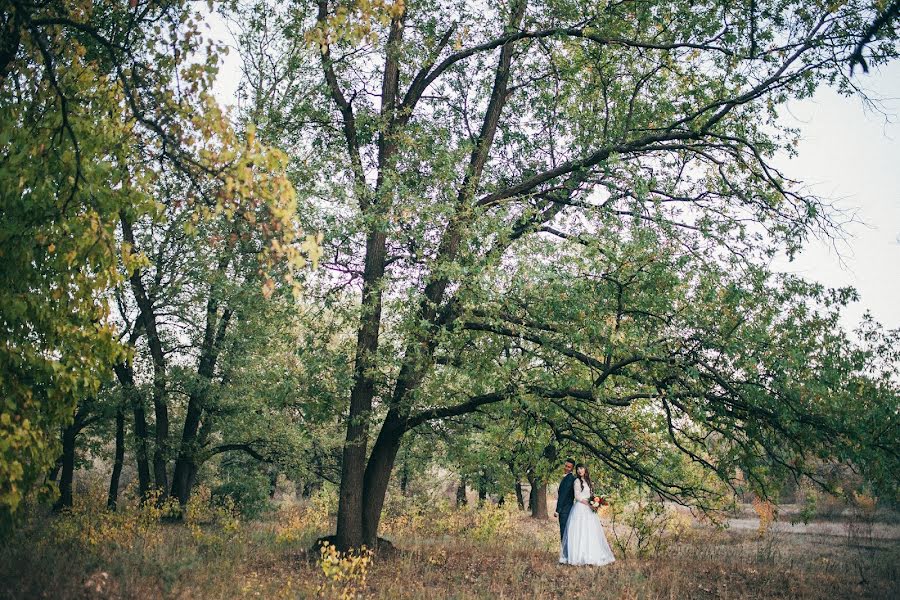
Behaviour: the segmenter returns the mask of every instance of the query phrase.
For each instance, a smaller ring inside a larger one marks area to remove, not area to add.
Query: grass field
[[[558,598],[900,598],[900,548],[897,540],[864,534],[844,536],[789,533],[773,527],[763,535],[751,530],[725,530],[694,523],[662,541],[656,554],[637,557],[631,548],[612,565],[600,568],[558,566],[557,527],[555,521],[536,521],[513,507],[459,510],[448,507],[410,513],[389,509],[383,529],[398,550],[385,556],[342,557],[310,551],[314,541],[328,529],[328,508],[314,504],[286,506],[253,522],[240,522],[228,509],[194,509],[183,522],[167,522],[157,509],[126,508],[113,515],[97,505],[81,504],[68,516],[33,515],[0,552],[0,598],[186,598],[197,599],[252,598]]]

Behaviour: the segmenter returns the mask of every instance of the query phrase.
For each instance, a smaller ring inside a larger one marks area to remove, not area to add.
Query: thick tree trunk
[[[358,331],[354,371],[354,386],[351,392],[350,409],[343,455],[336,539],[337,546],[341,549],[357,547],[367,542],[363,493],[367,471],[366,454],[369,430],[369,420],[374,394],[374,381],[371,372],[375,365],[375,354],[378,348],[382,307],[381,281],[384,275],[386,256],[386,235],[381,226],[374,225],[367,236],[360,323]],[[398,48],[402,35],[402,20],[396,18],[392,21],[387,43],[386,60],[382,84],[382,115],[387,121],[386,131],[379,136],[378,173],[374,202],[378,202],[378,196],[396,150],[391,134],[393,128],[399,79]],[[324,20],[327,4],[324,0],[320,4],[319,20]],[[367,212],[376,207],[366,199],[360,206]],[[373,477],[380,478],[380,474],[374,472]],[[394,452],[389,461],[393,465]],[[384,504],[382,492],[380,503]],[[390,477],[390,466],[386,476]]]
[[[409,394],[418,388],[433,363],[433,354],[436,343],[437,306],[442,302],[449,280],[442,274],[431,278],[424,291],[424,299],[419,308],[423,321],[430,324],[434,330],[417,339],[410,340],[404,354],[404,358],[391,399],[391,405],[366,468],[364,489],[366,496],[362,522],[365,541],[370,544],[376,541],[379,521],[390,476],[408,418],[407,399]],[[459,190],[457,203],[461,211],[467,207],[476,190],[498,126],[500,114],[507,99],[506,93],[512,50],[511,45],[503,45],[493,89],[477,144],[471,156],[466,176]],[[439,262],[444,264],[455,259],[458,254],[464,229],[470,218],[468,212],[461,212],[449,223],[438,249]],[[391,40],[399,41],[402,25],[394,20],[388,44],[389,49],[383,85],[383,94],[387,108],[392,112],[399,72],[395,57],[391,56]],[[383,177],[385,168],[396,149],[387,137],[380,143],[379,178]],[[511,24],[515,27],[521,20],[526,7],[523,0],[514,8]],[[338,544],[344,542],[340,532],[341,518],[339,513]],[[347,464],[345,451],[345,470],[342,474],[342,495]],[[383,252],[380,262],[383,275]],[[381,298],[378,296],[379,319]],[[370,254],[367,248],[367,268]]]
[[[62,432],[62,442],[63,450],[61,458],[61,469],[58,484],[60,495],[53,508],[57,511],[71,507],[73,502],[72,489],[74,470],[74,465],[76,457],[76,440],[77,436],[86,424],[85,419],[86,415],[83,408],[78,408],[73,418],[73,422],[65,427]]]
[[[277,468],[273,467],[269,471],[269,482],[270,486],[269,491],[269,498],[273,500],[277,491],[277,487],[279,472]]]
[[[185,506],[190,497],[190,494],[196,482],[199,469],[200,465],[193,461],[190,466],[187,479],[187,492],[185,502]]]
[[[125,442],[124,438],[125,414],[125,409],[123,405],[120,405],[117,410],[116,417],[115,452],[112,472],[110,479],[110,484],[108,493],[107,506],[110,510],[116,510],[117,506],[118,494],[120,477],[124,462]]]
[[[133,410],[135,426],[135,434],[137,447],[135,453],[140,495],[142,499],[146,499],[149,493],[151,484],[148,443],[149,437],[145,410],[142,400],[138,394],[133,394]]]
[[[187,467],[180,475],[179,481],[183,481],[185,492],[183,503],[178,495],[173,497],[179,498],[180,505],[185,506],[189,500],[191,492],[196,482],[199,469],[202,463],[198,462],[196,455],[192,455],[191,460],[187,461]],[[213,428],[213,420],[210,413],[206,413],[199,428],[199,431],[195,440],[195,448],[202,448],[206,446]],[[177,479],[173,475],[173,480]]]
[[[76,421],[69,425],[63,430],[62,439],[63,450],[60,477],[58,483],[60,495],[53,508],[56,511],[71,507],[73,502],[72,490],[75,456],[75,442],[77,434],[79,428],[76,415]]]
[[[518,478],[515,483],[515,492],[518,506],[519,510],[524,510],[525,508],[522,485]]]
[[[343,449],[336,536],[336,545],[342,550],[359,547],[364,543],[363,522],[363,495],[370,416],[375,384],[371,371],[374,366],[374,355],[377,350],[381,313],[381,292],[377,285],[383,275],[384,265],[385,238],[383,232],[369,235],[362,307],[361,325],[358,333],[356,357],[354,371],[354,384],[351,394],[345,441]]]
[[[211,436],[215,427],[215,420],[213,414],[206,412],[203,417],[196,443],[198,448],[205,448],[209,445]],[[195,457],[189,475],[189,489],[192,489],[197,477],[202,462],[197,461]]]
[[[169,426],[167,406],[165,399],[165,388],[164,371],[155,369],[153,399],[155,419],[155,445],[153,459],[154,485],[160,493],[160,502],[168,487],[167,463],[169,456]]]
[[[404,430],[400,419],[395,411],[391,410],[388,414],[373,448],[365,471],[364,484],[364,494],[366,501],[363,507],[363,525],[364,543],[372,548],[377,541],[377,532],[389,482],[394,463],[401,444],[402,437]]]
[[[171,496],[178,499],[180,505],[185,506],[189,499],[191,473],[194,467],[193,452],[193,443],[196,438],[196,433],[199,427],[201,413],[200,402],[196,399],[197,393],[190,393],[189,402],[185,420],[180,451],[175,464],[172,480]]]
[[[478,502],[479,506],[483,505],[486,500],[487,496],[487,490],[485,476],[481,474],[478,479]]]
[[[531,485],[530,501],[531,517],[537,519],[549,519],[547,505],[547,484],[535,478],[528,478]]]
[[[386,255],[386,235],[382,225],[372,224],[367,236],[360,320],[358,328],[354,372],[354,384],[351,393],[346,437],[343,452],[339,503],[335,544],[342,550],[362,545],[365,539],[363,507],[364,482],[367,469],[366,454],[374,388],[373,371],[380,329],[382,302],[381,281],[384,275]],[[355,181],[360,198],[360,208],[364,215],[380,213],[387,208],[381,194],[385,178],[392,166],[396,147],[393,135],[398,99],[400,43],[403,30],[404,13],[392,19],[387,45],[381,97],[381,116],[386,124],[378,139],[378,174],[374,193],[368,188],[362,166],[352,105],[343,94],[333,68],[331,56],[327,46],[322,49],[322,62],[330,94],[343,115],[343,127]],[[327,0],[319,0],[317,20],[326,24],[329,11]]]
[[[457,508],[467,505],[466,482],[464,478],[461,478],[457,486],[456,497],[456,504]]]

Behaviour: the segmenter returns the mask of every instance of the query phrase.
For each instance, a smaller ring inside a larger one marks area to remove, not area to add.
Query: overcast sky
[[[791,103],[783,115],[785,122],[800,129],[803,136],[798,157],[777,163],[786,176],[805,182],[818,195],[832,201],[842,209],[855,212],[856,223],[847,226],[848,237],[836,245],[812,239],[804,250],[792,263],[783,258],[775,262],[774,267],[832,287],[854,286],[862,298],[845,312],[843,323],[853,329],[867,309],[887,328],[900,328],[900,62],[895,62],[888,68],[864,74],[858,70],[853,80],[883,102],[881,108],[888,116],[866,109],[860,99],[843,97],[824,87],[810,100]],[[233,51],[226,56],[217,86],[218,95],[225,104],[233,104],[240,74],[237,52]],[[221,20],[214,15],[211,21],[213,37],[231,42],[230,37]]]
[[[841,208],[856,211],[856,218],[863,223],[848,225],[849,238],[835,248],[814,239],[793,263],[782,260],[775,263],[776,267],[832,287],[853,286],[860,292],[861,300],[847,310],[844,320],[846,326],[853,327],[867,309],[887,328],[900,328],[900,62],[895,62],[887,68],[864,76],[858,69],[853,81],[884,100],[882,108],[889,116],[866,110],[859,99],[842,97],[831,90],[822,88],[812,100],[792,103],[784,116],[787,123],[800,128],[803,139],[799,147],[799,156],[779,163],[785,174],[808,184],[815,193],[835,201]]]

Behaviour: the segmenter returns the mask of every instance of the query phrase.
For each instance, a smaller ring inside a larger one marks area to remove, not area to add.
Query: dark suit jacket
[[[562,480],[559,486],[558,497],[555,512],[562,514],[566,514],[572,509],[574,501],[574,483],[575,477],[572,473],[568,473]]]

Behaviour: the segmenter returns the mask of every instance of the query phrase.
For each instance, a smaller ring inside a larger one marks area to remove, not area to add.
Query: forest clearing
[[[387,555],[369,558],[362,564],[314,552],[311,545],[328,530],[336,498],[322,494],[302,502],[286,501],[264,517],[244,523],[223,513],[191,515],[188,523],[160,523],[156,514],[147,519],[130,507],[115,515],[77,505],[72,515],[31,523],[0,555],[0,579],[8,585],[0,599],[36,598],[135,599],[156,597],[209,599],[248,598],[432,598],[737,599],[892,598],[900,594],[900,522],[895,515],[849,510],[842,516],[816,517],[803,533],[778,530],[790,522],[773,521],[762,531],[752,505],[744,505],[741,517],[755,527],[720,529],[684,515],[657,525],[639,545],[622,524],[614,546],[619,560],[609,568],[572,567],[556,564],[559,545],[555,522],[533,518],[510,498],[504,505],[478,508],[474,496],[469,507],[453,508],[446,500],[398,503],[390,507],[384,530],[397,547]],[[818,528],[842,527],[839,535],[821,535]],[[783,506],[782,515],[798,507]]]

